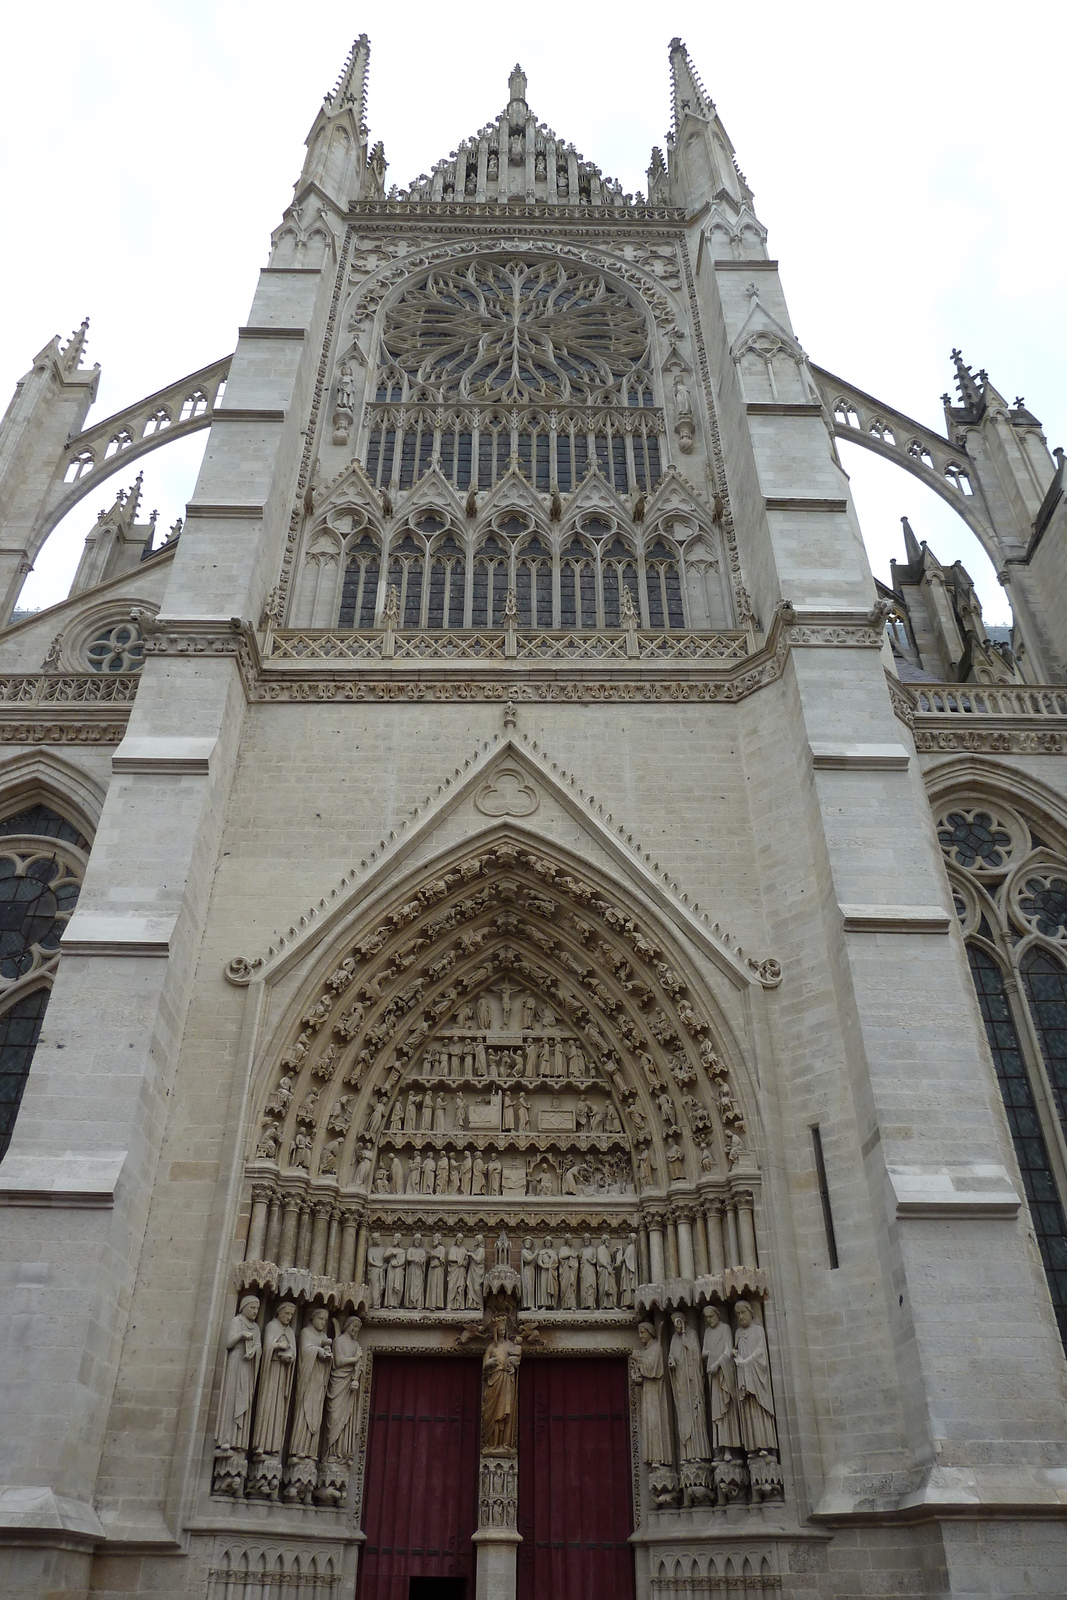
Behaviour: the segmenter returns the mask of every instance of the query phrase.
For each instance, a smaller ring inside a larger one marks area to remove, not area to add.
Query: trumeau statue
[[[482,1451],[514,1451],[517,1440],[517,1374],[522,1352],[521,1343],[507,1339],[507,1319],[498,1316],[493,1323],[493,1337],[483,1356]]]

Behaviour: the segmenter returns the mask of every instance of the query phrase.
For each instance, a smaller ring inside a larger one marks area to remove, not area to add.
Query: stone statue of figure
[[[447,1255],[447,1310],[463,1310],[466,1304],[466,1269],[469,1252],[463,1244],[463,1234],[457,1234],[454,1244],[449,1248]]]
[[[597,1309],[597,1250],[592,1244],[591,1237],[587,1232],[583,1237],[583,1245],[580,1255],[579,1280],[579,1302],[582,1309]]]
[[[670,1465],[673,1457],[662,1348],[653,1325],[643,1321],[637,1328],[642,1347],[631,1357],[631,1373],[640,1390],[641,1442],[643,1460],[650,1465]]]
[[[620,1250],[619,1271],[619,1305],[625,1308],[633,1309],[635,1293],[638,1280],[637,1232],[630,1232],[626,1245]]]
[[[421,1154],[417,1151],[411,1156],[404,1192],[417,1195],[420,1191],[422,1162]]]
[[[472,1194],[477,1195],[486,1195],[486,1170],[484,1158],[480,1149],[475,1151],[472,1167]]]
[[[572,1237],[567,1236],[559,1252],[559,1304],[561,1309],[572,1310],[577,1309],[577,1288],[579,1261],[578,1252],[574,1249]]]
[[[489,1159],[486,1166],[486,1183],[488,1196],[500,1195],[502,1188],[502,1166],[497,1151],[490,1149],[489,1154]]]
[[[429,1253],[425,1291],[425,1307],[432,1310],[443,1309],[445,1304],[445,1279],[447,1251],[440,1233],[435,1233]]]
[[[732,1450],[740,1447],[732,1333],[717,1306],[708,1304],[704,1309],[705,1330],[702,1345],[702,1356],[708,1378],[710,1399],[709,1411],[713,1447],[723,1450],[729,1460]]]
[[[517,1443],[517,1373],[521,1356],[521,1344],[508,1339],[506,1318],[499,1317],[494,1320],[493,1338],[486,1350],[483,1360],[482,1451],[514,1451]]]
[[[671,1339],[668,1360],[674,1401],[681,1461],[707,1461],[712,1458],[707,1433],[700,1346],[695,1331],[689,1327],[683,1312],[675,1312],[672,1318],[674,1332]]]
[[[289,1449],[290,1458],[316,1458],[332,1357],[332,1343],[327,1331],[328,1313],[325,1307],[316,1307],[299,1335],[299,1351],[296,1378],[296,1403]]]
[[[353,410],[355,401],[355,386],[353,370],[351,364],[346,361],[341,366],[337,392],[337,406],[349,410]]]
[[[434,1100],[432,1093],[427,1092],[422,1102],[420,1114],[420,1131],[431,1131],[433,1118]]]
[[[354,1458],[360,1390],[364,1373],[365,1357],[357,1338],[362,1325],[359,1316],[350,1316],[333,1341],[332,1360],[326,1399],[326,1438],[324,1459],[349,1466]]]
[[[401,1243],[401,1235],[395,1232],[392,1245],[385,1250],[386,1274],[385,1297],[384,1303],[387,1308],[394,1309],[402,1305],[404,1290],[406,1259],[406,1253]]]
[[[765,1333],[761,1325],[755,1321],[750,1303],[740,1299],[735,1306],[737,1325],[734,1349],[741,1441],[749,1453],[764,1453],[778,1449],[768,1351]]]
[[[552,1244],[551,1238],[546,1237],[536,1257],[536,1304],[539,1308],[556,1309],[559,1297],[559,1257]]]
[[[614,1259],[608,1235],[604,1235],[596,1253],[599,1304],[602,1309],[615,1309],[617,1305],[617,1284]]]
[[[296,1353],[296,1339],[291,1325],[297,1308],[292,1302],[284,1302],[277,1307],[274,1318],[268,1323],[263,1340],[263,1359],[253,1439],[253,1450],[261,1456],[276,1455],[280,1452],[284,1438]]]
[[[404,1297],[404,1305],[410,1309],[422,1309],[424,1304],[425,1280],[427,1253],[423,1245],[421,1233],[415,1233],[406,1254],[406,1263]]]
[[[381,1235],[376,1232],[371,1234],[367,1254],[367,1275],[372,1307],[382,1307],[384,1297],[385,1255],[381,1242]]]
[[[478,996],[476,1007],[478,1027],[486,1031],[490,1029],[492,1022],[492,1015],[489,997],[484,993]]]
[[[262,1343],[257,1320],[261,1303],[255,1295],[248,1295],[242,1299],[237,1313],[231,1321],[225,1339],[226,1355],[215,1435],[217,1447],[221,1450],[248,1450],[253,1395],[261,1361]]]
[[[532,1238],[528,1237],[523,1240],[521,1256],[522,1305],[525,1310],[535,1308],[536,1300],[535,1282],[537,1253]]]
[[[536,1002],[533,996],[529,994],[524,994],[521,1003],[521,1025],[524,1030],[528,1030],[534,1026],[536,1011]]]
[[[484,1294],[485,1252],[483,1235],[479,1234],[474,1237],[474,1247],[468,1258],[466,1278],[466,1303],[468,1308],[480,1310],[483,1308]]]
[[[517,1098],[516,1109],[516,1126],[518,1131],[523,1132],[528,1131],[530,1126],[529,1115],[529,1102],[525,1092],[520,1091]]]

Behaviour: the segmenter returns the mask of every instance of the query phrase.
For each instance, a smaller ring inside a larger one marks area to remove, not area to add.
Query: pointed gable
[[[563,138],[536,118],[526,99],[527,78],[517,64],[509,78],[509,101],[502,111],[432,167],[431,173],[421,173],[406,190],[393,189],[390,199],[475,204],[513,199],[565,206],[584,203],[626,210],[643,201],[642,195],[624,194],[620,182],[606,176]]]

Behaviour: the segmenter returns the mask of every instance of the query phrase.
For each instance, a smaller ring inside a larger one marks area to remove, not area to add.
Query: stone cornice
[[[396,634],[405,652],[386,656],[386,634],[367,636],[382,643],[358,655],[274,654],[278,642],[289,643],[289,635],[260,634],[238,619],[155,619],[144,623],[147,655],[230,655],[236,657],[248,699],[251,703],[508,701],[523,702],[738,702],[780,678],[790,649],[811,647],[880,648],[884,621],[880,603],[869,612],[844,610],[813,611],[780,605],[765,640],[736,659],[615,655],[582,660],[515,657],[490,648],[477,657],[444,658],[429,651],[435,635]],[[420,637],[427,642],[427,654],[414,653]],[[316,636],[305,633],[310,648]]]

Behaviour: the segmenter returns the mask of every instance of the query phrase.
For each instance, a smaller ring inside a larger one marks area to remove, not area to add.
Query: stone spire
[[[960,349],[953,348],[951,355],[956,371],[956,381],[961,400],[961,409],[975,417],[980,415],[984,405],[983,393],[969,366],[964,363]]]
[[[365,121],[367,76],[370,48],[368,35],[362,34],[354,40],[336,85],[328,98],[328,102],[332,110],[336,111],[349,104],[354,106],[357,119],[361,124]]]
[[[81,364],[81,360],[86,348],[89,323],[89,319],[85,318],[78,329],[73,332],[69,341],[60,351],[59,360],[65,374],[68,375],[78,369]]]
[[[674,203],[696,207],[724,195],[739,210],[751,203],[752,195],[735,159],[734,149],[713,103],[706,91],[681,39],[674,37],[669,48],[672,95],[673,128],[668,137],[671,184]],[[683,129],[688,122],[691,126],[689,134],[683,136]]]
[[[922,552],[918,541],[912,529],[908,517],[904,515],[901,519],[908,567],[921,567],[923,559]]]
[[[698,74],[690,59],[685,45],[680,38],[674,37],[669,45],[672,91],[672,108],[675,131],[679,128],[686,115],[696,116],[706,120],[715,115],[715,107],[704,89]]]

